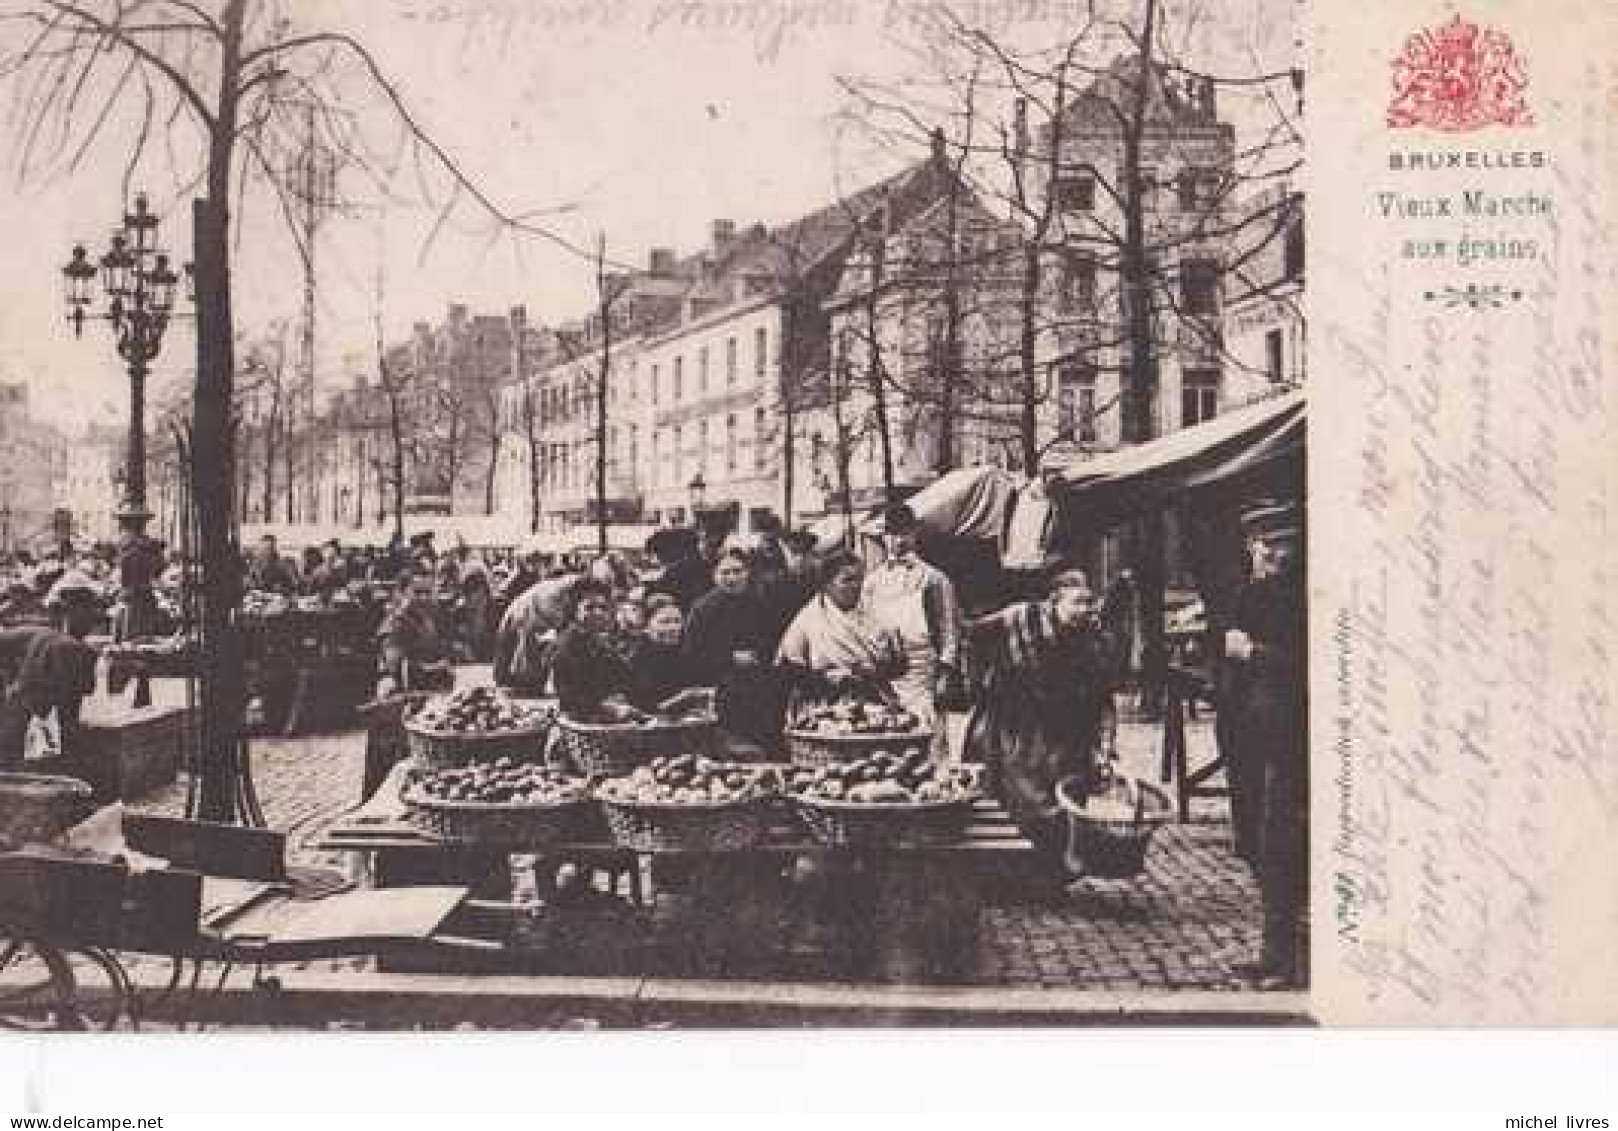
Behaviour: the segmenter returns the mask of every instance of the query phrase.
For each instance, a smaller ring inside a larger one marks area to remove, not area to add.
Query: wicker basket
[[[794,810],[817,842],[831,847],[876,848],[903,846],[933,846],[957,843],[964,838],[978,794],[973,794],[944,801],[868,803],[841,801],[789,795]]]
[[[934,738],[932,730],[916,730],[907,732],[880,734],[824,734],[816,732],[788,729],[784,734],[791,763],[798,767],[816,768],[848,762],[885,750],[902,757],[914,750],[930,751]]]
[[[408,721],[404,724],[411,754],[419,768],[428,771],[455,768],[478,762],[490,762],[502,757],[521,762],[543,762],[549,726],[538,726],[519,731],[509,731],[485,734],[445,734],[417,728]]]
[[[649,724],[593,724],[558,715],[556,725],[559,749],[575,770],[589,777],[616,777],[626,775],[657,757],[683,755],[710,756],[717,753],[720,745],[717,721],[709,715],[690,720],[662,721]]]
[[[90,784],[76,778],[26,773],[0,773],[0,842],[19,844],[50,841],[85,817],[90,811],[92,792]]]
[[[585,797],[561,803],[489,802],[456,801],[431,797],[412,784],[402,794],[411,823],[444,840],[464,844],[505,847],[525,851],[543,851],[579,838],[591,803]]]
[[[1112,778],[1083,800],[1082,780],[1072,776],[1059,783],[1055,792],[1059,806],[1067,814],[1069,831],[1066,861],[1069,870],[1077,874],[1103,879],[1126,879],[1138,876],[1145,870],[1145,858],[1155,831],[1170,819],[1173,810],[1168,796],[1151,783],[1138,779]],[[1120,799],[1133,798],[1133,809],[1128,816],[1100,815],[1089,807],[1089,801],[1105,796]]]
[[[728,852],[752,848],[765,838],[770,828],[768,796],[758,795],[739,801],[712,804],[690,803],[624,802],[598,798],[614,841],[623,848],[642,853],[681,852]]]

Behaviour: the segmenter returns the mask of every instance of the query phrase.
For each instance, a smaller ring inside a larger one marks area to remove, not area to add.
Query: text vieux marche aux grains
[[[1549,197],[1531,192],[1505,195],[1473,190],[1451,195],[1416,195],[1393,191],[1376,193],[1377,205],[1383,218],[1417,220],[1444,218],[1496,219],[1500,218],[1545,216],[1550,214],[1552,205]]]

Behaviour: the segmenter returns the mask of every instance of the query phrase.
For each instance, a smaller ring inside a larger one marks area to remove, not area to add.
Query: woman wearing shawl
[[[771,654],[771,628],[764,604],[750,588],[751,564],[743,551],[729,550],[715,562],[715,588],[699,599],[690,611],[684,644],[694,682],[717,689],[716,705],[721,725],[729,735],[769,752],[780,744],[781,706],[773,674],[768,667]]]
[[[1109,711],[1118,660],[1116,640],[1097,616],[1094,595],[1084,572],[1072,570],[1057,575],[1046,600],[1016,604],[972,623],[969,631],[973,654],[984,660],[978,704],[969,720],[964,744],[967,757],[985,762],[990,790],[1003,801],[1017,824],[1054,862],[1060,862],[1065,846],[1055,787],[1064,778],[1075,775],[1092,784],[1098,771],[1097,749]]]
[[[579,580],[571,590],[572,610],[569,624],[557,642],[552,677],[563,715],[587,722],[621,722],[636,713],[628,700],[635,684],[626,647],[616,629],[614,618],[614,593],[610,584],[590,575]]]
[[[804,607],[785,632],[777,654],[778,663],[787,671],[793,691],[791,714],[795,716],[806,703],[825,701],[847,692],[862,692],[891,702],[897,701],[890,681],[904,672],[905,658],[898,639],[874,619],[861,603],[865,569],[858,556],[843,550],[828,557],[823,565],[821,591]]]
[[[427,572],[407,572],[398,579],[396,600],[379,629],[379,682],[377,698],[386,698],[398,692],[447,690],[453,685],[452,644],[444,624],[442,612],[433,595],[432,576]]]

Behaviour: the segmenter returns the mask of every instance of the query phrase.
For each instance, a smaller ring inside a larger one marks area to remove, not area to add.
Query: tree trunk
[[[232,424],[234,343],[228,239],[232,157],[237,128],[237,101],[245,0],[227,0],[219,17],[223,38],[219,102],[209,140],[208,199],[195,203],[194,228],[197,286],[197,367],[195,376],[193,473],[200,538],[202,679],[200,683],[201,734],[198,781],[193,793],[195,816],[211,821],[262,823],[248,770],[243,735],[245,696],[243,640],[235,620],[241,585],[241,556],[233,503],[236,478]]]
[[[1024,255],[1024,267],[1020,299],[1019,356],[1019,382],[1021,386],[1019,428],[1019,439],[1023,474],[1036,475],[1039,456],[1038,424],[1039,380],[1037,361],[1038,320],[1040,316],[1040,294],[1042,278],[1041,252],[1043,240],[1030,241]]]
[[[1151,264],[1147,254],[1141,150],[1150,100],[1157,0],[1147,0],[1142,27],[1140,66],[1131,114],[1123,132],[1124,240],[1120,255],[1129,357],[1128,384],[1123,401],[1124,442],[1141,443],[1154,439],[1158,378],[1151,300]],[[1160,711],[1166,666],[1166,645],[1164,637],[1165,551],[1164,517],[1155,508],[1139,517],[1130,556],[1137,578],[1141,607],[1141,629],[1143,649],[1142,706],[1150,716]]]
[[[611,309],[613,296],[609,295],[609,286],[605,271],[605,236],[598,238],[597,257],[597,283],[602,335],[599,371],[597,375],[595,432],[596,452],[596,492],[598,549],[605,554],[608,548],[607,481],[608,460],[607,439],[607,415],[612,349]],[[706,461],[705,451],[701,458]]]
[[[535,407],[533,401],[533,391],[527,384],[525,378],[523,403],[524,425],[527,443],[528,455],[529,517],[530,533],[537,533],[540,525],[540,473],[541,467],[540,448]]]

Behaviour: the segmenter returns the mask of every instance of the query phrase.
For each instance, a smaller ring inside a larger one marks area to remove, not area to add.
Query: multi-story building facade
[[[90,422],[78,436],[68,439],[63,446],[65,457],[57,461],[53,483],[54,507],[72,514],[74,532],[92,541],[113,542],[120,536],[116,516],[120,504],[118,484],[126,470],[128,433],[125,427]],[[165,479],[148,474],[148,493],[161,493]],[[160,510],[155,501],[148,504],[155,511]]]
[[[66,465],[63,435],[52,425],[34,419],[31,413],[30,389],[26,382],[0,382],[0,546],[8,551],[20,548],[37,549],[53,543],[55,532],[53,520],[57,496],[56,483]]]
[[[1224,356],[1222,312],[1234,235],[1243,228],[1232,203],[1237,190],[1234,126],[1219,119],[1213,84],[1153,66],[1145,77],[1145,98],[1135,98],[1142,78],[1139,56],[1123,56],[1065,109],[1059,128],[1047,122],[1039,130],[1028,165],[1041,211],[1049,207],[1049,320],[1039,343],[1055,380],[1056,404],[1065,406],[1084,441],[1104,449],[1200,423],[1231,401]],[[1130,424],[1131,305],[1143,308],[1150,335],[1151,382]],[[1127,144],[1126,131],[1138,138],[1138,148]]]
[[[1304,256],[1303,195],[1280,184],[1252,197],[1244,210],[1257,221],[1247,242],[1251,253],[1237,256],[1241,264],[1228,272],[1225,308],[1225,342],[1230,378],[1225,394],[1235,402],[1253,400],[1279,389],[1301,387],[1305,379]]]
[[[882,221],[905,224],[941,199],[950,174],[942,162],[930,159],[817,212],[773,228],[715,220],[707,248],[680,259],[667,249],[653,249],[645,269],[613,279],[611,362],[607,383],[608,519],[652,523],[690,523],[696,511],[721,512],[745,530],[770,513],[823,514],[831,487],[818,465],[814,438],[825,414],[830,383],[830,313],[826,307],[861,232]],[[528,494],[525,411],[534,422],[543,530],[561,530],[593,519],[602,319],[598,316],[541,336],[536,350],[524,346],[526,379],[507,390],[502,410],[506,436],[499,510],[509,514]]]

